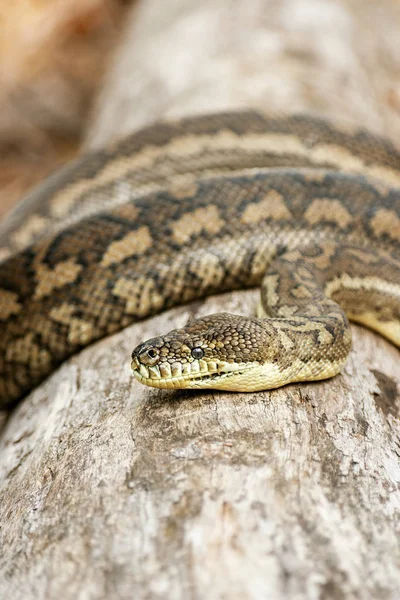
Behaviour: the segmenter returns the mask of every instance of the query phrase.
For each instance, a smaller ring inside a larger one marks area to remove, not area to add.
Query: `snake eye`
[[[200,359],[204,356],[204,352],[201,347],[197,347],[192,349],[191,354],[194,359]]]

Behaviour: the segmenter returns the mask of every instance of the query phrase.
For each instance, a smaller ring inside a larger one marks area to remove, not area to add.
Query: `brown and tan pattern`
[[[51,177],[41,188],[31,194],[2,226],[0,256],[8,256],[0,265],[0,318],[3,324],[0,345],[0,403],[4,406],[18,400],[64,360],[88,344],[133,322],[169,307],[214,293],[262,284],[262,318],[218,315],[190,323],[186,328],[140,345],[133,353],[134,374],[141,382],[157,387],[208,387],[239,390],[264,389],[295,381],[330,377],[340,370],[352,344],[346,315],[375,329],[400,346],[400,247],[398,229],[400,210],[400,184],[400,154],[390,143],[360,131],[346,133],[321,120],[300,116],[273,119],[250,111],[206,116],[150,127],[103,151],[88,155]],[[51,230],[26,224],[52,222]]]

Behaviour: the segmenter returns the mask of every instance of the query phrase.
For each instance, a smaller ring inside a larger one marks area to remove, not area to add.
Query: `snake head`
[[[146,385],[159,388],[184,388],[203,389],[208,388],[241,391],[247,391],[264,388],[258,382],[258,373],[265,358],[264,354],[268,345],[268,334],[257,319],[225,313],[221,313],[190,321],[184,328],[174,330],[163,336],[151,339],[137,346],[132,353],[132,369],[136,379]]]

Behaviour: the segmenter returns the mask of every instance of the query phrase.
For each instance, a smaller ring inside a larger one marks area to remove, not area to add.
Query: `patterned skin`
[[[345,132],[319,120],[302,117],[272,119],[250,112],[205,116],[147,128],[109,149],[87,156],[58,173],[28,197],[2,227],[0,277],[0,318],[3,332],[0,341],[0,406],[8,406],[22,397],[54,370],[61,362],[90,343],[133,322],[179,304],[218,292],[260,285],[263,311],[258,318],[218,315],[190,323],[186,328],[146,342],[134,350],[132,360],[134,375],[143,383],[157,387],[207,387],[236,390],[266,389],[294,381],[321,379],[339,372],[352,345],[347,317],[373,328],[400,346],[400,155],[388,142],[359,131]]]

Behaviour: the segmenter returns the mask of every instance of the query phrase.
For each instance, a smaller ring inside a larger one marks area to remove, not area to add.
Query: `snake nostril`
[[[151,366],[155,365],[159,360],[159,350],[156,348],[144,348],[138,353],[138,357],[140,361],[140,362],[146,365]]]

